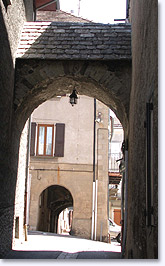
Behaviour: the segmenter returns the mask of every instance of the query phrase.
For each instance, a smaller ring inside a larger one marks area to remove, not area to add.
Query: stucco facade
[[[123,224],[122,223],[121,221],[123,217],[122,216],[121,208],[122,204],[125,205],[121,202],[122,174],[119,172],[120,168],[120,164],[123,157],[122,149],[122,145],[124,140],[124,132],[122,126],[120,122],[112,111],[111,109],[110,111],[110,115],[109,134],[110,132],[109,141],[109,216],[113,221],[119,225]],[[123,212],[124,210],[124,205],[123,207]]]
[[[36,109],[32,114],[31,122],[39,124],[50,124],[65,123],[64,152],[64,157],[31,156],[30,161],[31,188],[30,197],[30,212],[29,229],[36,230],[40,229],[38,225],[39,213],[39,199],[42,192],[47,188],[54,185],[59,185],[69,190],[73,199],[73,211],[72,234],[90,239],[91,238],[92,218],[93,183],[93,166],[96,170],[95,179],[98,179],[97,215],[97,239],[100,239],[100,230],[102,230],[102,238],[107,242],[108,230],[107,224],[108,218],[107,206],[108,202],[108,120],[109,108],[97,100],[96,105],[96,119],[101,112],[101,119],[100,123],[96,122],[96,131],[94,132],[94,98],[79,95],[78,102],[73,108],[69,102],[69,97],[57,97],[45,102]],[[95,133],[95,167],[93,164],[94,135]],[[37,133],[36,135],[36,143],[37,141]]]

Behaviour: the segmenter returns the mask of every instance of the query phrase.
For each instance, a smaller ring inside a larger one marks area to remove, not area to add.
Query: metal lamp
[[[75,88],[72,93],[69,97],[70,97],[70,103],[73,107],[76,103],[77,105],[77,99],[78,99]]]

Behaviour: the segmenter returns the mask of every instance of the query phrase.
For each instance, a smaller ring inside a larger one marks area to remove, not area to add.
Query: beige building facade
[[[36,230],[57,232],[58,224],[58,215],[67,207],[73,207],[73,216],[71,234],[90,239],[91,237],[107,241],[108,231],[108,210],[107,206],[108,202],[108,119],[109,109],[105,105],[96,100],[96,117],[94,113],[94,99],[86,96],[79,96],[77,105],[73,107],[69,102],[69,96],[64,97],[57,97],[45,102],[34,111],[31,118],[32,128],[31,142],[34,147],[31,146],[30,168],[31,184],[30,199],[29,230]],[[58,144],[63,146],[61,155],[57,148]],[[64,137],[58,143],[58,134]],[[62,127],[62,134],[58,132],[60,126]],[[41,134],[45,134],[44,138]],[[32,135],[36,136],[32,139]],[[47,147],[42,147],[47,144]]]
[[[110,116],[109,114],[110,119],[109,128],[109,216],[116,224],[121,225],[122,216],[121,213],[121,204],[122,206],[121,197],[122,179],[122,175],[120,172],[120,168],[121,160],[123,157],[122,149],[122,145],[124,140],[124,131],[122,126],[119,120],[116,116],[112,110],[110,110]]]

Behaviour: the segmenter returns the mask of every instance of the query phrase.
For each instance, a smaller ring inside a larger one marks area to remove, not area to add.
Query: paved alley
[[[74,237],[67,235],[60,235],[48,233],[36,232],[31,232],[28,236],[28,241],[21,244],[16,243],[12,250],[5,259],[121,259],[121,248],[120,244],[115,241],[112,241],[111,244],[97,241],[93,241],[76,237]]]

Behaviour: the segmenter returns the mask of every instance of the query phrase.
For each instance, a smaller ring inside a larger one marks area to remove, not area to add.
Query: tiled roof
[[[59,59],[63,60],[67,59],[72,60],[72,59],[85,60],[102,60],[125,59],[131,59],[131,28],[130,24],[111,24],[89,23],[82,23],[60,22],[26,22],[23,29],[18,51],[17,54],[17,58],[28,58],[51,59]]]

